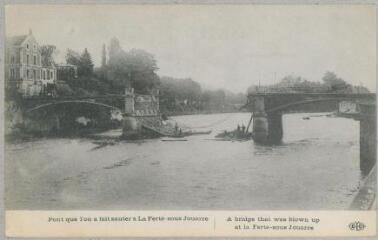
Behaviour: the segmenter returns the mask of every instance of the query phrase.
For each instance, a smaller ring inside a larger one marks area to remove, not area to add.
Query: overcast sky
[[[13,5],[6,8],[6,36],[26,34],[30,27],[39,44],[55,44],[59,50],[58,61],[63,62],[67,47],[80,52],[87,47],[96,66],[100,65],[102,44],[108,44],[110,39],[115,36],[120,40],[122,47],[126,50],[137,48],[143,49],[155,55],[159,69],[159,76],[190,77],[206,88],[225,88],[235,92],[245,91],[248,86],[255,84],[270,84],[289,74],[296,74],[312,81],[321,81],[322,75],[327,71],[332,71],[350,83],[365,86],[374,91],[376,84],[376,26],[375,6],[319,6],[221,5],[89,5]]]

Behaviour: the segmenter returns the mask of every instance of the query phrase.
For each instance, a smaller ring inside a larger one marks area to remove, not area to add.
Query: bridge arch
[[[59,133],[68,134],[89,131],[96,129],[105,129],[110,126],[117,126],[120,122],[114,119],[115,116],[111,110],[122,112],[119,108],[103,103],[90,100],[62,100],[35,104],[23,112],[24,118],[24,123],[28,130],[44,134]]]

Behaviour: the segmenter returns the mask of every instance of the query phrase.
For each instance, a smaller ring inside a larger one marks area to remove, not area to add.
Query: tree
[[[92,61],[91,57],[87,49],[86,47],[80,57],[80,63],[78,71],[79,76],[80,75],[89,76],[93,74],[93,69],[94,65]]]
[[[157,66],[156,61],[153,55],[143,50],[133,49],[126,53],[121,47],[117,38],[112,38],[109,48],[109,59],[106,70],[107,79],[112,82],[112,85],[117,89],[123,91],[123,87],[129,86],[134,88],[136,92],[143,93],[148,93],[159,85],[160,81],[158,75],[154,72],[158,69]]]
[[[236,104],[245,104],[247,100],[245,94],[241,93],[234,93],[230,91],[225,90],[225,100],[227,103]]]
[[[56,54],[56,46],[52,45],[44,45],[40,47],[41,55],[41,62],[43,66],[50,66],[54,64],[53,55]]]
[[[80,60],[81,62],[80,55],[80,54],[75,51],[71,50],[72,49],[67,49],[66,56],[66,63],[69,64],[74,65],[78,67],[80,66]]]
[[[105,44],[103,44],[102,53],[102,62],[101,66],[103,69],[106,65],[106,49]]]
[[[78,75],[79,77],[86,76],[91,76],[93,73],[94,64],[93,64],[90,53],[88,51],[86,47],[81,55],[77,52],[67,48],[66,59],[67,64],[69,64],[77,66],[78,70]]]
[[[351,85],[346,83],[343,79],[336,77],[338,76],[334,73],[329,71],[325,73],[322,79],[326,87],[327,86],[330,90],[332,92],[350,92],[351,90]]]
[[[335,73],[327,71],[324,75],[322,79],[323,82],[315,82],[309,81],[299,76],[293,75],[292,74],[285,77],[278,83],[262,87],[267,92],[298,92],[305,93],[307,92],[318,93],[367,93],[370,91],[366,88],[361,86],[353,86],[337,76]],[[254,93],[259,91],[259,87],[255,86],[250,86],[248,89],[248,94]]]
[[[118,39],[114,37],[110,40],[109,48],[108,46],[109,58],[109,62],[113,62],[119,60],[119,59],[125,52],[122,48]]]
[[[56,85],[56,91],[59,97],[60,96],[70,96],[74,95],[74,91],[71,88],[71,87],[64,83],[60,83]]]
[[[210,90],[204,91],[202,95],[202,100],[203,108],[207,110],[223,110],[225,106],[226,100],[226,95],[224,90],[220,89],[218,90],[212,91]]]
[[[161,82],[160,87],[161,98],[166,99],[167,97],[181,101],[186,101],[186,102],[190,103],[196,100],[199,100],[201,96],[201,86],[196,82],[189,78],[180,79],[178,78],[166,77],[162,77],[160,81]]]

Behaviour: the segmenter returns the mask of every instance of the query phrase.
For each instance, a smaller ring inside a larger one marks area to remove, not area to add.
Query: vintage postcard
[[[375,4],[293,5],[220,4],[9,4],[5,5],[3,76],[4,106],[4,161],[5,233],[7,237],[312,237],[376,237],[376,148],[376,8]]]

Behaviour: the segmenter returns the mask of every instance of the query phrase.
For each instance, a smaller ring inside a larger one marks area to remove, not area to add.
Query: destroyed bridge
[[[376,162],[376,93],[361,94],[345,93],[284,93],[254,92],[248,94],[247,107],[252,114],[253,128],[253,137],[255,142],[263,144],[275,144],[281,142],[283,135],[282,115],[294,112],[337,112],[340,116],[353,118],[360,122],[360,167],[363,172],[369,172],[374,166]]]

